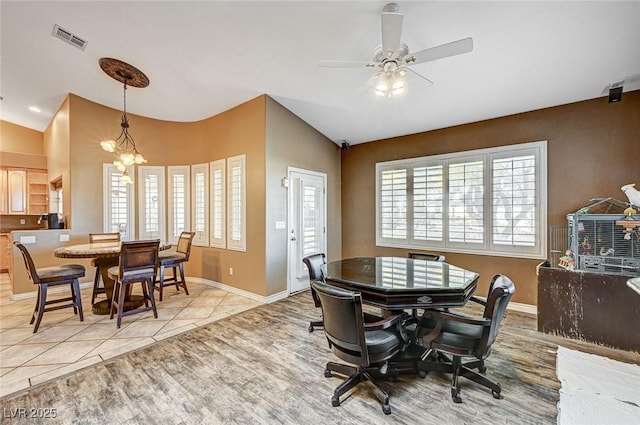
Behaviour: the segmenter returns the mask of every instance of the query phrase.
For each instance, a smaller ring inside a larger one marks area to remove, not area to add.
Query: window
[[[103,231],[108,233],[111,232],[120,232],[122,240],[134,240],[133,228],[134,186],[121,181],[122,174],[113,164],[105,163],[103,166],[103,201],[104,205],[103,224]],[[129,174],[134,182],[135,174],[135,169],[132,167],[128,167]]]
[[[544,259],[546,252],[546,201],[547,195],[546,142],[535,142],[510,146],[380,163],[376,164],[376,244],[381,246],[428,249],[444,251]]]
[[[138,166],[138,178],[139,228],[138,235],[139,239],[158,239],[165,240],[165,169],[161,166]]]
[[[209,210],[208,206],[209,178],[209,163],[204,163],[191,166],[192,210],[192,216],[191,220],[192,226],[192,230],[195,234],[193,241],[193,245],[205,246],[209,246]]]
[[[210,216],[211,220],[210,229],[211,233],[210,238],[210,247],[226,248],[226,228],[225,217],[226,213],[225,208],[226,203],[225,198],[226,193],[225,188],[225,159],[210,162]]]
[[[168,166],[168,195],[169,199],[168,208],[168,218],[167,222],[168,232],[168,241],[176,244],[182,231],[190,231],[190,210],[190,166],[185,166]]]
[[[243,155],[227,158],[227,173],[228,191],[227,195],[228,199],[227,206],[227,248],[233,250],[246,251],[246,156]]]

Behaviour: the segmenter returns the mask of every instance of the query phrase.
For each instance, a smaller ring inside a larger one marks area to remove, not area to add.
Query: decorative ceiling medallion
[[[125,62],[111,58],[100,58],[99,63],[102,70],[108,75],[114,79],[129,86],[140,88],[148,87],[149,83],[149,79],[144,73],[135,67]]]

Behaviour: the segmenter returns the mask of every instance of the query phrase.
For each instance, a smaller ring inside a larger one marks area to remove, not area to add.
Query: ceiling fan
[[[470,52],[473,50],[473,39],[470,37],[433,47],[410,53],[407,45],[401,41],[401,37],[403,18],[397,3],[389,3],[384,6],[381,14],[382,44],[375,49],[371,61],[356,61],[322,60],[317,64],[321,67],[346,68],[380,68],[380,71],[373,75],[374,84],[376,94],[389,97],[402,93],[405,87],[405,75],[410,71],[431,85],[433,82],[409,67],[413,65]]]

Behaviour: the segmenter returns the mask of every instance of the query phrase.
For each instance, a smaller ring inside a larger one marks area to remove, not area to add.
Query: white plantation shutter
[[[535,247],[536,243],[538,206],[537,197],[538,188],[535,153],[523,155],[494,158],[492,164],[493,231],[492,236],[493,243],[498,245]]]
[[[211,220],[210,229],[211,233],[210,238],[210,247],[226,248],[226,224],[225,220],[226,212],[225,164],[225,159],[210,162],[210,212]]]
[[[103,231],[108,233],[119,232],[122,240],[131,240],[135,239],[133,230],[134,204],[134,185],[121,182],[122,172],[118,171],[114,165],[106,162],[103,166],[103,203],[104,207],[103,222]],[[135,180],[135,169],[132,167],[128,167],[128,172],[134,182]]]
[[[413,238],[417,240],[434,241],[442,241],[444,229],[444,215],[443,211],[444,201],[444,173],[442,165],[433,166],[417,167],[413,169]]]
[[[192,205],[192,216],[191,218],[192,230],[195,234],[193,241],[193,245],[204,246],[209,246],[209,204],[208,200],[209,184],[209,163],[197,164],[191,166],[191,185],[192,193],[191,197]]]
[[[380,233],[381,237],[385,239],[400,239],[405,240],[407,237],[407,222],[406,218],[407,204],[407,169],[392,169],[381,171],[379,181],[379,211],[378,218]]]
[[[449,206],[448,217],[449,235],[449,242],[483,243],[484,225],[484,167],[483,160],[475,161],[455,163],[449,164],[448,170],[449,174],[448,178]]]
[[[138,239],[165,239],[165,204],[164,200],[165,192],[165,169],[161,166],[138,166],[138,188],[139,192],[138,197],[139,206],[138,211],[139,227]]]
[[[546,250],[547,155],[545,141],[427,157],[376,163],[376,245],[381,246],[473,253],[529,258],[545,258]]]
[[[168,241],[176,244],[182,231],[190,231],[191,208],[190,201],[190,166],[168,166],[168,194],[169,198],[168,207]]]
[[[227,248],[233,250],[246,251],[246,155],[239,155],[227,159],[227,196],[228,200],[227,209]]]

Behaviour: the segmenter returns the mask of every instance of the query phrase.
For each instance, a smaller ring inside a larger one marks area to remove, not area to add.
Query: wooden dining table
[[[85,244],[71,245],[58,248],[54,250],[54,256],[58,258],[79,259],[92,258],[103,280],[106,296],[106,300],[97,301],[92,306],[92,313],[99,315],[103,315],[110,314],[111,303],[114,287],[114,280],[109,277],[108,272],[108,268],[118,265],[118,263],[121,247],[121,242],[98,242]],[[126,296],[124,310],[127,311],[138,307],[144,303],[143,296],[132,295],[129,292]],[[159,246],[159,250],[165,250],[171,248],[171,243],[167,242],[161,242]]]

